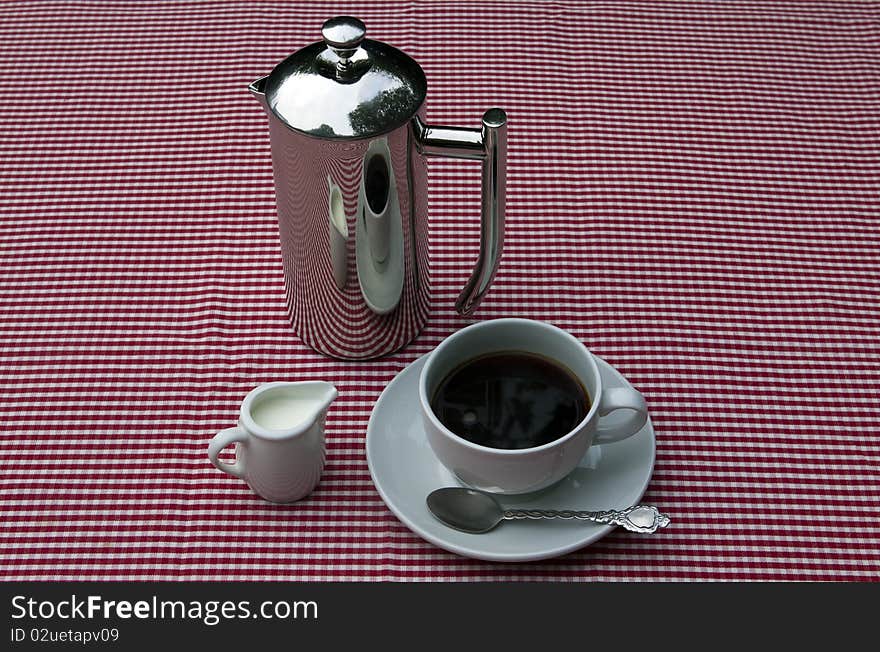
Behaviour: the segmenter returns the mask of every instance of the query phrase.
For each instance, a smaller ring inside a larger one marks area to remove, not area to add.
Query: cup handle
[[[600,419],[593,443],[601,445],[616,442],[627,438],[638,432],[646,423],[648,415],[646,402],[642,394],[633,388],[623,387],[615,387],[603,390],[601,397],[598,412]],[[603,425],[601,418],[619,409],[627,409],[630,413],[622,423],[611,425]]]
[[[220,470],[235,477],[244,478],[244,469],[243,462],[238,458],[234,463],[230,464],[219,459],[220,452],[229,445],[235,442],[247,443],[248,439],[247,433],[241,427],[233,427],[221,431],[214,436],[210,442],[208,448],[208,456],[213,465]]]

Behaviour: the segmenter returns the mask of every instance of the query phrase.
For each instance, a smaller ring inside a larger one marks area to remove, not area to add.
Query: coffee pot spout
[[[253,96],[259,101],[264,110],[268,109],[265,90],[267,75],[256,80],[249,84],[248,89]]]

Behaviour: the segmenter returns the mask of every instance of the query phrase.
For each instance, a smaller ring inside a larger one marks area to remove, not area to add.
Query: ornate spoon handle
[[[666,527],[670,522],[669,517],[659,511],[656,507],[649,505],[638,505],[622,510],[594,511],[509,509],[502,512],[504,520],[527,519],[575,519],[620,526],[629,531],[643,533],[653,533],[659,528]]]

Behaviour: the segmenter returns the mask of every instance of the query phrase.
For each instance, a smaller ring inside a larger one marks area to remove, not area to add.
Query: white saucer
[[[468,534],[449,528],[433,517],[426,505],[426,497],[432,490],[446,486],[459,486],[461,482],[435,458],[424,433],[419,405],[418,380],[427,356],[423,356],[399,373],[380,395],[369,420],[366,443],[367,459],[373,481],[381,497],[394,514],[416,534],[439,547],[463,556],[492,561],[530,561],[555,557],[588,545],[606,535],[614,527],[572,521],[528,521],[506,522],[485,534]],[[620,442],[591,448],[578,467],[566,478],[552,487],[525,496],[509,497],[499,496],[499,501],[506,507],[598,510],[623,508],[636,504],[645,492],[652,473],[655,456],[655,433],[650,419],[638,433]],[[596,357],[606,387],[629,385],[626,379],[605,361]]]

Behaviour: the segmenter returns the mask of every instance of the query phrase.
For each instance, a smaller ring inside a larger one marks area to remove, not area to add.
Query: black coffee
[[[476,444],[499,449],[519,449],[539,446],[555,440],[570,432],[586,415],[591,404],[588,393],[572,372],[558,363],[538,355],[523,352],[511,351],[490,354],[472,359],[452,371],[439,385],[431,402],[432,409],[444,426],[457,435]]]

